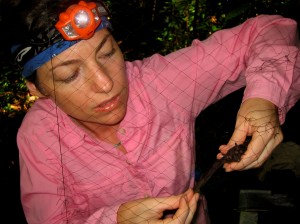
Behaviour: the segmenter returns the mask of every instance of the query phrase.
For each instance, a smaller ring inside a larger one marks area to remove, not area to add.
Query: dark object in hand
[[[194,190],[196,192],[200,192],[201,187],[203,187],[210,178],[224,163],[239,162],[241,159],[241,157],[245,152],[247,150],[248,142],[246,142],[246,143],[238,145],[237,144],[228,150],[226,154],[220,159],[215,161],[211,168],[205,173],[201,176],[199,181],[195,183]]]
[[[244,154],[247,149],[247,145],[245,144],[241,144],[239,145],[235,144],[235,146],[234,146],[228,150],[228,152],[218,161],[222,161],[222,164],[227,163],[235,162],[239,162],[241,160],[241,156]]]

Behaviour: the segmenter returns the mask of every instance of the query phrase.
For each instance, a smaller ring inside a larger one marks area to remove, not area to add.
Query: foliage
[[[25,82],[20,76],[18,72],[12,69],[7,65],[3,65],[0,69],[0,87],[1,85],[0,94],[0,103],[1,107],[0,112],[0,119],[2,116],[9,117],[13,117],[17,115],[20,115],[27,111],[27,110],[35,99],[35,97],[29,95]]]
[[[165,1],[165,5],[161,10],[164,20],[164,24],[158,34],[157,40],[161,41],[165,49],[161,49],[161,53],[168,53],[178,49],[189,45],[194,38],[205,39],[214,32],[219,30],[237,25],[243,22],[247,19],[262,14],[279,14],[299,21],[299,18],[297,10],[300,5],[299,0],[251,0],[247,1],[233,0],[181,0],[171,0]]]
[[[194,38],[206,37],[213,32],[218,30],[222,28],[220,24],[217,23],[216,16],[213,14],[207,14],[208,10],[207,1],[203,0],[195,0],[191,1],[185,0],[171,0],[173,1],[166,2],[164,8],[160,11],[164,16],[165,27],[161,32],[157,38],[157,39],[163,43],[164,49],[160,52],[164,53],[168,53],[180,48],[188,46]]]

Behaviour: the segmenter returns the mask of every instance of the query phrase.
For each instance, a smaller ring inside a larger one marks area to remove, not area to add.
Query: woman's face
[[[65,51],[58,55],[50,61],[40,67],[37,71],[37,77],[42,95],[49,97],[66,113],[81,123],[93,123],[105,125],[114,125],[119,123],[125,115],[128,95],[128,86],[124,61],[122,53],[114,39],[108,30],[104,29],[99,31],[90,39],[81,41]]]

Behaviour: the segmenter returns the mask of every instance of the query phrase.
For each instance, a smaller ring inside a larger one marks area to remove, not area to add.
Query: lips
[[[99,112],[108,112],[114,110],[119,104],[120,97],[118,96],[115,97],[102,103],[95,108],[96,111]]]

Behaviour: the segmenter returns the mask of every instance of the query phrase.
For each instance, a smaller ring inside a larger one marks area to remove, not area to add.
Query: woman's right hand
[[[168,197],[148,198],[139,199],[122,204],[119,208],[117,214],[117,220],[119,224],[125,224],[142,223],[155,224],[164,223],[173,224],[189,224],[192,220],[197,208],[197,202],[199,198],[199,193],[194,193],[192,189],[190,189],[182,194]],[[169,210],[176,210],[175,214],[163,217],[165,211]]]

